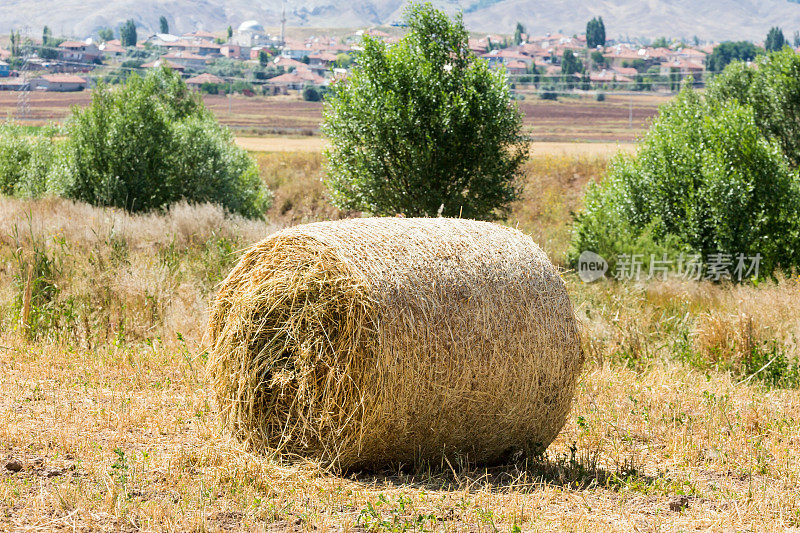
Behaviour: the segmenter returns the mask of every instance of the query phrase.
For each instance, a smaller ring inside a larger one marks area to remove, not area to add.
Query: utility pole
[[[30,53],[30,48],[23,50],[23,43],[28,40],[30,27],[27,25],[23,27],[23,32],[21,42],[17,44],[23,52],[22,57],[21,77],[22,85],[18,96],[17,109],[17,113],[19,121],[24,121],[28,118],[30,103],[30,74],[28,61]]]
[[[632,108],[632,96],[629,96],[629,128],[633,129],[632,128],[632,121],[633,117]]]

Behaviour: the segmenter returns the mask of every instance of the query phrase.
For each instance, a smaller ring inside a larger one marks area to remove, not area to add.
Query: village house
[[[200,30],[196,30],[198,31],[183,34],[181,38],[190,40],[195,39],[200,39],[210,41],[214,41],[217,37],[217,35],[213,33]]]
[[[281,93],[285,94],[287,90],[300,90],[307,85],[322,86],[327,84],[325,79],[307,69],[298,69],[291,72],[280,75],[272,78],[266,82],[271,89],[273,94]]]
[[[660,64],[660,76],[667,76],[674,73],[679,73],[682,78],[693,76],[696,82],[697,81],[701,80],[705,69],[703,65],[695,62],[678,59],[674,59]]]
[[[261,51],[265,51],[269,54],[269,48],[265,46],[256,46],[258,47],[251,48],[249,51],[249,59],[254,61],[259,60],[260,55]]]
[[[516,51],[505,49],[507,50],[493,50],[480,56],[481,58],[486,59],[490,66],[494,67],[500,65],[507,65],[512,62],[521,62],[525,63],[526,67],[532,65],[534,62],[534,58]]]
[[[146,42],[154,46],[166,46],[175,43],[179,42],[183,39],[178,36],[166,33],[157,33],[147,38],[145,42]]]
[[[525,75],[528,71],[528,65],[522,61],[515,60],[510,62],[505,65],[506,70],[509,75]]]
[[[645,60],[649,59],[648,51],[643,48],[639,49],[633,49],[621,46],[617,46],[608,49],[602,54],[607,65],[611,67],[624,67],[629,65],[634,61],[638,59]]]
[[[88,87],[88,80],[79,76],[67,74],[52,74],[38,77],[31,80],[31,88],[35,90],[54,92],[69,92],[82,91]]]
[[[160,58],[155,61],[148,63],[143,64],[142,68],[152,69],[157,68],[161,68],[163,65],[170,69],[181,73],[185,71],[185,67],[182,65],[174,62],[167,59]]]
[[[186,80],[186,84],[191,88],[198,89],[205,84],[211,84],[218,85],[226,83],[222,78],[209,73],[203,73]]]
[[[592,83],[608,85],[612,85],[618,83],[630,83],[634,80],[629,77],[617,73],[613,71],[605,69],[599,72],[593,72],[589,73],[589,81]],[[582,75],[576,74],[577,79]]]
[[[281,67],[287,72],[294,69],[304,69],[308,70],[309,66],[303,62],[281,56],[276,56],[272,61],[273,66],[277,68]]]
[[[59,58],[63,61],[86,63],[91,63],[100,59],[102,54],[97,46],[91,43],[76,41],[65,41],[59,45]]]
[[[337,59],[336,55],[326,52],[318,52],[308,56],[309,60],[308,68],[316,74],[323,77],[329,74]]]
[[[613,67],[611,70],[622,76],[630,78],[634,77],[639,74],[636,68],[630,67]]]
[[[182,65],[187,68],[198,69],[204,68],[207,64],[209,58],[205,56],[183,51],[175,51],[167,54],[161,57],[178,65]]]
[[[220,46],[220,54],[224,57],[231,59],[242,59],[245,57],[244,52],[247,48],[234,44],[225,44]]]
[[[4,61],[0,60],[0,77],[8,77],[10,74],[10,67],[8,63]]]
[[[486,53],[488,49],[485,40],[482,41],[477,39],[470,38],[468,42],[469,49],[475,54],[479,56],[480,55]]]
[[[104,57],[109,58],[116,58],[123,57],[126,52],[125,48],[110,41],[105,43],[100,44],[98,48]]]
[[[24,89],[28,86],[28,82],[24,78],[18,77],[10,77],[6,78],[0,79],[0,91],[19,91]]]
[[[311,53],[304,42],[287,39],[285,44],[281,48],[281,55],[290,59],[299,60],[307,56]]]

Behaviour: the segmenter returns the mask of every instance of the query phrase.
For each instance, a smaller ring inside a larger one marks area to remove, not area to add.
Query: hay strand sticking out
[[[225,427],[252,448],[316,458],[329,465],[346,468],[441,460],[443,456],[467,455],[472,462],[497,462],[516,450],[539,452],[551,443],[564,424],[583,360],[574,313],[562,279],[540,248],[524,233],[492,223],[453,219],[370,218],[308,224],[280,231],[250,248],[222,285],[212,308],[207,334],[210,344],[208,370]]]

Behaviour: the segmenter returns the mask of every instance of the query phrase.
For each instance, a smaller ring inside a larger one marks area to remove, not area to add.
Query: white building
[[[248,20],[241,24],[231,39],[230,43],[243,47],[252,47],[260,45],[268,44],[270,40],[263,26],[255,20]]]

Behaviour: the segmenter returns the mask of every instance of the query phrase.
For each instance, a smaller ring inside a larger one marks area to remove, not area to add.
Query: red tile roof
[[[64,48],[83,48],[88,45],[87,44],[83,42],[77,41],[63,41],[59,46],[59,47]]]
[[[173,70],[179,70],[181,71],[185,69],[184,65],[180,65],[166,59],[159,59],[155,61],[148,63],[142,65],[143,68],[157,68],[165,65],[169,68]]]
[[[86,79],[79,76],[66,74],[55,74],[51,75],[44,75],[40,78],[51,83],[75,83],[79,84],[82,83],[87,83]]]
[[[209,73],[203,73],[201,74],[186,80],[186,84],[195,85],[201,85],[205,83],[219,84],[226,83],[223,79]]]

